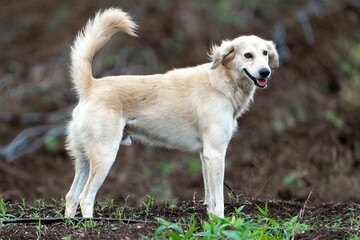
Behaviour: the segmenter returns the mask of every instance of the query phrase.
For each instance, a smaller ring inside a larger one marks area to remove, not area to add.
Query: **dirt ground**
[[[119,74],[145,74],[165,71],[172,68],[190,66],[208,61],[206,53],[212,44],[244,34],[255,34],[270,39],[278,22],[286,29],[286,44],[292,55],[285,59],[271,80],[268,88],[257,92],[253,106],[239,121],[239,129],[228,148],[225,182],[234,191],[249,199],[249,207],[262,201],[253,199],[274,199],[274,214],[282,212],[296,215],[311,191],[309,221],[315,221],[326,213],[336,216],[347,216],[346,209],[354,207],[353,216],[359,216],[360,191],[360,184],[360,32],[354,30],[359,28],[360,8],[352,1],[344,1],[341,9],[334,9],[310,15],[310,20],[314,43],[309,42],[308,35],[303,31],[296,11],[303,9],[308,1],[296,1],[288,6],[281,1],[275,8],[268,8],[268,13],[255,8],[253,22],[244,24],[230,21],[238,16],[236,10],[244,8],[235,4],[234,9],[225,15],[221,12],[222,6],[211,2],[207,4],[186,1],[166,3],[161,1],[125,1],[120,4],[109,0],[94,2],[80,0],[75,3],[69,0],[59,1],[36,0],[26,1],[11,1],[1,0],[0,25],[0,145],[5,146],[22,130],[46,122],[24,123],[21,118],[25,113],[51,112],[76,103],[68,76],[68,55],[70,44],[77,32],[97,9],[113,6],[120,6],[131,13],[140,26],[137,39],[118,35],[97,55],[94,64],[94,75]],[[127,204],[137,206],[150,195],[160,201],[168,199],[189,202],[203,198],[203,189],[200,160],[197,155],[136,144],[121,149],[118,158],[98,195],[99,199],[113,198],[119,205],[128,197]],[[0,198],[12,202],[19,201],[24,198],[30,201],[42,198],[48,200],[59,199],[66,194],[73,178],[73,166],[63,147],[64,137],[57,137],[54,144],[44,146],[11,162],[0,158]],[[318,229],[299,239],[316,239],[312,236],[337,236],[340,240],[350,232],[346,229],[338,233],[328,229]],[[154,230],[155,225],[149,224],[127,226],[130,236],[140,229]],[[179,211],[188,214],[189,206],[181,204]],[[157,214],[171,218],[160,210]],[[228,202],[228,212],[234,203]],[[278,43],[282,50],[287,49]]]
[[[96,222],[95,226],[85,228],[80,224],[73,226],[70,224],[58,223],[42,224],[40,231],[37,227],[38,223],[28,223],[8,224],[0,228],[0,238],[7,239],[32,239],[37,236],[49,239],[59,239],[65,237],[72,239],[139,239],[143,236],[152,236],[159,225],[154,218],[159,217],[163,218],[171,222],[178,222],[193,215],[203,219],[208,219],[205,208],[201,203],[185,202],[179,202],[174,209],[169,208],[169,205],[161,204],[154,205],[145,212],[144,207],[130,208],[132,207],[126,207],[123,213],[124,216],[136,216],[136,220],[140,220],[141,222],[128,223],[119,221],[113,222],[102,221]],[[325,203],[306,208],[301,222],[313,226],[311,230],[296,234],[295,239],[348,239],[353,236],[356,236],[358,229],[355,224],[354,220],[358,219],[360,212],[360,204],[325,204]],[[299,214],[304,205],[298,202],[291,201],[269,200],[268,206],[271,218],[287,220],[292,217]],[[243,212],[247,215],[254,218],[260,215],[257,206],[264,207],[264,200],[243,198],[236,201],[231,201],[226,204],[225,209],[225,214],[230,214],[236,208],[244,205]],[[60,204],[48,203],[43,204],[38,202],[30,207],[25,207],[25,215],[33,215],[36,213],[42,216],[56,216],[57,211],[61,211],[64,207]],[[99,205],[95,205],[97,210],[94,217],[111,218],[119,207],[117,206],[108,206],[99,211]],[[24,209],[22,202],[17,204],[12,204],[8,209],[8,213],[19,217],[19,212]]]

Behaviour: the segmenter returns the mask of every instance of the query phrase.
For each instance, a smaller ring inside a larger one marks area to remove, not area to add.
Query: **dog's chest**
[[[253,100],[255,89],[254,87],[250,88],[245,87],[241,86],[243,87],[236,87],[234,90],[233,101],[232,99],[234,110],[234,117],[235,119],[239,118],[242,114],[248,110]]]

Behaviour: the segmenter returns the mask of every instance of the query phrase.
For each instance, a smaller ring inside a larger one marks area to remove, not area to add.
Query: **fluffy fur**
[[[200,153],[205,190],[205,203],[209,212],[224,217],[223,181],[224,175],[225,153],[230,140],[237,127],[237,119],[248,109],[257,87],[266,87],[272,70],[278,67],[278,57],[273,43],[254,36],[243,36],[230,41],[225,41],[219,46],[214,46],[210,54],[211,62],[193,67],[173,70],[163,74],[136,76],[114,76],[97,79],[92,77],[91,63],[95,54],[110,38],[118,30],[134,36],[136,25],[127,14],[120,9],[111,8],[96,14],[79,34],[74,42],[71,53],[71,77],[80,101],[73,112],[71,121],[68,126],[67,149],[75,161],[75,177],[69,192],[66,196],[66,217],[73,217],[80,202],[83,217],[93,217],[93,206],[96,194],[106,177],[114,161],[120,144],[130,145],[134,139],[162,146]]]

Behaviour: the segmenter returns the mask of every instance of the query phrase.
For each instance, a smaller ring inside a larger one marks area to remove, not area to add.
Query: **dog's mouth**
[[[261,88],[265,88],[267,86],[268,78],[266,78],[258,79],[254,77],[244,68],[244,71],[248,77],[252,80],[257,87]]]

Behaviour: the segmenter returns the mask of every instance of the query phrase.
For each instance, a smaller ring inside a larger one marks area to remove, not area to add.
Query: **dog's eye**
[[[266,51],[263,51],[263,55],[267,56],[268,55],[268,51],[264,50]]]
[[[253,57],[251,53],[245,53],[244,56],[246,58],[252,58]]]

